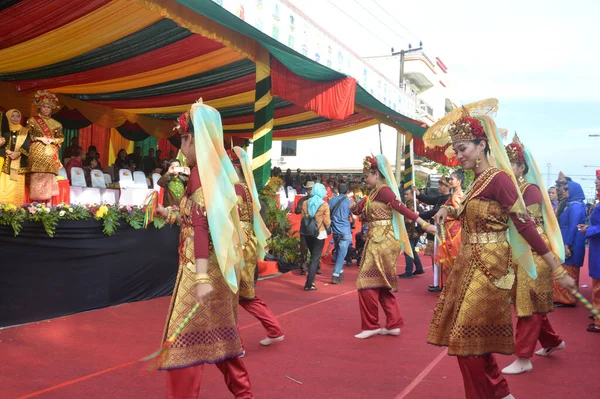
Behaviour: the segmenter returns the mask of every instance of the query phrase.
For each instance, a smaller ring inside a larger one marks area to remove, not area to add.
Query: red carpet
[[[398,295],[406,325],[399,337],[380,336],[364,341],[352,338],[360,330],[357,297],[354,287],[356,266],[346,268],[346,279],[342,285],[326,285],[331,277],[331,266],[323,265],[323,275],[317,277],[318,292],[302,291],[304,276],[290,274],[259,282],[257,292],[279,317],[286,337],[284,342],[263,348],[257,342],[266,336],[261,326],[240,307],[240,323],[247,353],[244,360],[249,370],[256,398],[274,399],[319,398],[333,399],[344,398],[433,398],[456,399],[464,397],[460,372],[454,358],[443,355],[444,349],[425,344],[426,332],[436,297],[426,290],[432,279],[430,266],[424,276],[401,281]],[[0,330],[0,398],[74,398],[107,399],[166,398],[165,373],[140,373],[143,365],[135,362],[158,348],[169,299],[161,299],[131,304]],[[598,395],[598,367],[600,356],[600,334],[587,333],[588,313],[582,305],[574,309],[559,309],[549,317],[556,331],[566,340],[567,348],[550,358],[533,358],[534,370],[529,374],[507,377],[515,398],[592,398]],[[216,367],[207,365],[200,398],[231,398]],[[499,355],[499,363],[502,368],[511,362],[511,358]],[[591,284],[584,268],[581,284]],[[589,298],[591,288],[581,288],[582,293]],[[404,271],[403,259],[398,271]]]

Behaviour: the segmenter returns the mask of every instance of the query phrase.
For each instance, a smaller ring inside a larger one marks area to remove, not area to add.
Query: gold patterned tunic
[[[489,168],[475,179],[461,206],[459,218],[462,226],[462,244],[447,282],[438,300],[429,329],[428,342],[435,345],[448,346],[448,355],[474,356],[492,353],[513,354],[514,344],[510,305],[513,276],[511,248],[507,240],[508,219],[509,215],[505,207],[511,208],[512,204],[501,204],[489,195],[484,199],[482,195],[491,185],[501,183],[493,180],[503,172],[494,168]]]
[[[553,291],[551,270],[550,267],[538,253],[534,251],[533,253],[537,274],[537,280],[532,280],[523,268],[516,267],[517,271],[515,297],[515,306],[517,317],[529,317],[533,314],[546,314],[552,312],[554,308],[553,303]],[[538,186],[524,182],[520,187],[529,215],[535,223],[538,232],[541,236],[547,246],[551,246],[549,240],[544,228],[544,222],[542,214],[542,204],[543,198],[540,190]]]
[[[206,363],[213,364],[229,358],[239,357],[243,351],[237,326],[238,312],[238,295],[231,291],[221,272],[211,242],[208,246],[208,273],[212,282],[213,290],[205,306],[201,306],[172,345],[160,369],[176,369]],[[163,342],[174,332],[195,304],[195,265],[197,242],[195,234],[210,234],[205,214],[204,199],[197,170],[193,169],[185,194],[180,203],[181,223],[179,254],[179,269],[163,336]],[[238,269],[235,274],[239,276]]]
[[[416,220],[418,216],[399,201],[388,186],[382,185],[371,192],[352,212],[363,213],[368,227],[367,235],[356,283],[358,290],[385,288],[395,292],[398,288],[397,275],[397,260],[402,250],[401,241],[395,239],[392,218],[395,209],[410,220]]]
[[[245,299],[250,300],[255,298],[255,286],[257,277],[258,245],[257,238],[253,226],[253,216],[254,218],[252,198],[249,188],[246,184],[236,184],[235,188],[238,199],[238,211],[242,227],[245,235],[244,258],[244,266],[241,272],[241,277],[239,293],[240,299]]]
[[[29,129],[29,136],[31,141],[29,155],[29,173],[51,173],[57,176],[60,166],[60,162],[58,158],[58,152],[64,140],[62,129],[62,125],[54,119],[37,116],[28,119],[27,126]],[[55,139],[55,143],[47,145],[37,140],[41,138]]]

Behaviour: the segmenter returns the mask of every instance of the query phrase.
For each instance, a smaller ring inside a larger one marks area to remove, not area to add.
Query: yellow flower
[[[97,218],[101,218],[105,216],[108,212],[108,208],[104,205],[101,205],[96,212],[95,217]]]
[[[13,204],[8,204],[4,206],[7,211],[12,211],[17,210],[17,207]]]

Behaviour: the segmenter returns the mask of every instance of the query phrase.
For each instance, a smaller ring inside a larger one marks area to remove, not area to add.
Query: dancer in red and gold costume
[[[264,260],[265,250],[270,233],[260,215],[260,204],[257,190],[255,185],[250,158],[242,148],[234,146],[233,150],[227,151],[241,181],[235,187],[238,200],[238,208],[241,225],[245,235],[244,256],[244,267],[241,272],[239,305],[261,322],[267,333],[267,337],[259,342],[262,346],[267,346],[284,339],[283,331],[274,314],[255,292],[255,287],[258,276],[258,270],[257,266],[258,260]]]
[[[353,206],[353,213],[363,214],[368,227],[366,242],[360,264],[357,280],[362,327],[363,331],[354,337],[364,339],[377,335],[399,335],[403,322],[399,307],[393,292],[397,292],[397,258],[403,250],[412,256],[410,244],[405,228],[403,216],[417,223],[430,234],[436,234],[436,228],[423,220],[399,201],[398,189],[389,162],[382,154],[373,158],[368,156],[363,163],[367,186],[371,191],[369,195],[359,203]],[[381,329],[378,318],[379,303],[383,309],[387,318],[385,327]]]
[[[54,94],[47,91],[38,91],[35,95],[35,104],[38,108],[38,115],[30,118],[27,122],[30,140],[29,163],[28,167],[30,175],[30,197],[32,201],[44,202],[49,205],[53,196],[59,195],[57,176],[61,163],[58,156],[58,152],[64,140],[62,125],[51,117],[53,111],[59,108],[58,98]]]
[[[542,348],[536,354],[546,356],[565,347],[565,343],[554,331],[546,315],[554,310],[553,299],[552,273],[550,267],[538,253],[534,252],[534,260],[538,279],[532,280],[525,270],[517,265],[514,305],[516,314],[518,318],[515,337],[515,353],[518,359],[501,371],[506,374],[518,374],[531,371],[533,367],[530,360],[533,355],[537,341],[541,342]],[[530,153],[526,151],[516,135],[513,142],[506,147],[507,153],[530,217],[535,223],[537,230],[547,247],[560,259],[564,259],[564,246],[557,220],[545,188],[538,185],[544,184],[538,169]]]
[[[160,368],[167,371],[168,399],[186,399],[198,397],[204,364],[215,364],[223,374],[228,388],[235,398],[253,399],[248,373],[242,360],[243,350],[238,328],[238,288],[243,257],[242,250],[243,239],[237,208],[237,199],[234,184],[238,182],[237,176],[223,146],[221,117],[214,108],[198,103],[192,106],[189,116],[183,115],[178,122],[181,135],[181,150],[192,169],[185,193],[180,204],[180,216],[171,209],[158,207],[157,212],[163,215],[169,223],[179,223],[181,227],[179,253],[180,265],[164,332],[163,341],[172,335],[196,303],[200,304],[199,310],[192,316],[170,348]]]
[[[442,242],[439,243],[436,254],[435,262],[440,268],[440,288],[444,286],[450,273],[452,265],[455,259],[458,254],[458,250],[460,246],[461,227],[460,222],[457,218],[448,217],[442,227],[443,231]],[[464,179],[464,175],[462,171],[458,171],[451,174],[449,178],[443,177],[439,183],[445,185],[453,190],[451,197],[447,201],[445,205],[446,206],[458,209],[463,198],[462,183]]]
[[[430,344],[448,347],[448,355],[457,356],[464,383],[467,398],[479,399],[490,399],[513,398],[492,353],[513,354],[514,348],[510,305],[511,301],[511,290],[514,280],[513,260],[535,277],[535,267],[529,245],[557,272],[557,277],[562,285],[575,289],[574,282],[558,264],[538,233],[535,224],[526,215],[526,209],[517,187],[516,182],[493,120],[487,115],[478,115],[471,117],[464,107],[462,116],[451,115],[437,123],[432,128],[448,131],[458,159],[464,169],[472,169],[475,173],[475,179],[467,191],[458,210],[452,207],[443,207],[436,216],[437,223],[443,223],[448,215],[459,219],[463,230],[463,241],[447,282],[438,300],[429,329],[428,340]],[[497,167],[490,166],[487,156],[491,149]],[[507,230],[511,231],[509,242]]]

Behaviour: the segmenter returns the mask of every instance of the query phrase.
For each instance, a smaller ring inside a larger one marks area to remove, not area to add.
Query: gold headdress
[[[437,147],[445,147],[456,139],[469,136],[470,140],[478,139],[470,137],[473,131],[463,131],[470,128],[475,124],[468,123],[468,126],[464,124],[467,121],[458,122],[463,118],[473,118],[473,114],[481,114],[492,115],[498,110],[498,100],[493,98],[483,100],[468,104],[459,108],[455,108],[437,122],[427,130],[423,138],[425,145],[430,148]],[[459,133],[464,133],[466,136],[459,135]],[[477,134],[479,133],[479,129],[475,129]]]
[[[511,163],[520,164],[525,163],[524,156],[524,147],[516,133],[515,134],[512,142],[506,146],[506,151],[509,159]]]
[[[40,90],[35,93],[34,99],[35,103],[38,108],[44,105],[48,105],[54,110],[59,109],[59,103],[58,99],[56,95],[46,90]]]

